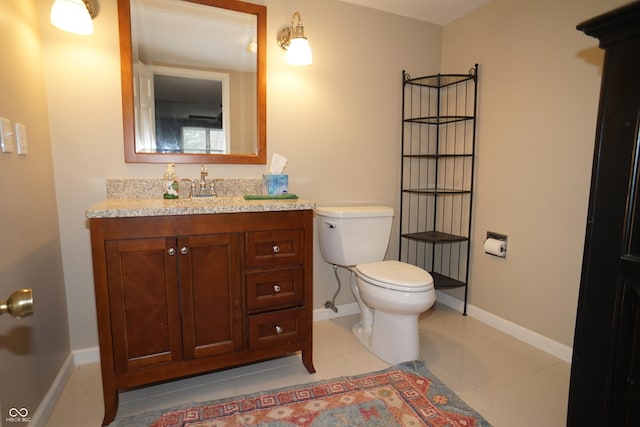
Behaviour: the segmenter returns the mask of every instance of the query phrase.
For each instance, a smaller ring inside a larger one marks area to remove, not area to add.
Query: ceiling
[[[480,6],[491,0],[341,0],[345,2],[380,10],[437,24],[444,25],[470,12]]]
[[[131,22],[134,57],[146,64],[179,64],[185,68],[216,69],[255,72],[257,64],[255,54],[247,50],[249,43],[256,40],[257,35],[255,15],[189,2],[178,2],[171,0],[131,0]]]

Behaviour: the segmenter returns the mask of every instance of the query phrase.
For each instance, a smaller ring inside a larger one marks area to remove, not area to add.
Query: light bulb
[[[308,40],[305,38],[298,37],[290,39],[290,44],[287,49],[286,60],[289,64],[296,65],[308,65],[312,63],[312,52]]]
[[[55,0],[51,10],[50,20],[53,25],[61,30],[81,35],[88,35],[93,34],[93,25],[91,16],[85,4],[82,0]]]

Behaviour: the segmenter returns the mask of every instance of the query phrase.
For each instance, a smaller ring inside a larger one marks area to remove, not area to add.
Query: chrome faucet
[[[206,165],[201,165],[200,174],[199,187],[196,180],[189,178],[182,179],[186,181],[190,182],[190,191],[189,196],[190,198],[199,197],[216,197],[217,195],[215,188],[215,180],[211,180],[207,182],[208,171]]]

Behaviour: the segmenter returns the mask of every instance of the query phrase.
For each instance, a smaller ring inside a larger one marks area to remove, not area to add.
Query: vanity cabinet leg
[[[310,345],[305,345],[305,347],[302,351],[302,357],[303,363],[305,367],[310,374],[312,374],[316,372],[314,365],[313,367],[312,352],[312,346]]]
[[[104,397],[104,418],[102,422],[102,426],[108,426],[114,419],[116,415],[119,402],[119,398],[117,390],[112,390],[108,391],[103,389]]]

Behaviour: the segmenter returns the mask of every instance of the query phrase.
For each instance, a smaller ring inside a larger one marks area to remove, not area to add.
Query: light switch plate
[[[27,137],[26,128],[24,124],[19,123],[15,123],[15,130],[17,149],[17,154],[24,155],[28,154]]]
[[[0,148],[2,152],[6,153],[10,153],[14,151],[14,147],[13,132],[11,128],[11,124],[9,119],[5,118],[0,118]]]

